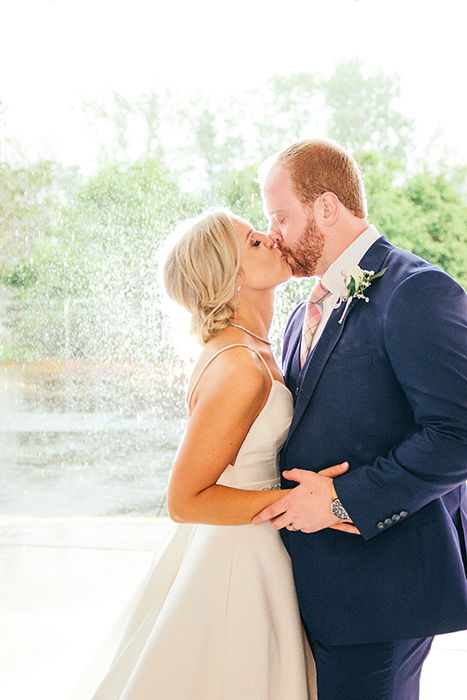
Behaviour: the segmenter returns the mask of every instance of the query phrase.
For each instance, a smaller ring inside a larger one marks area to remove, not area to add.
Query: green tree
[[[422,171],[409,179],[406,188],[406,195],[414,208],[412,241],[414,251],[438,265],[444,269],[466,287],[467,283],[467,203],[463,194],[467,180],[467,169],[456,168],[433,174],[427,170]]]
[[[192,198],[182,194],[166,169],[157,158],[146,157],[130,164],[109,165],[82,184],[73,203],[63,207],[55,227],[37,241],[27,257],[11,270],[6,281],[17,286],[17,306],[11,322],[15,327],[18,343],[17,352],[27,360],[45,356],[82,357],[97,359],[151,359],[163,352],[167,344],[166,327],[161,316],[158,277],[158,247],[176,220],[194,213],[197,204]],[[27,266],[29,284],[20,283],[18,277]]]
[[[405,170],[411,123],[397,110],[398,80],[380,72],[366,76],[359,61],[342,62],[326,80],[308,72],[270,78],[258,91],[247,91],[221,100],[196,94],[188,100],[169,91],[148,93],[134,102],[115,92],[109,106],[90,105],[101,130],[104,163],[95,175],[83,181],[78,172],[47,161],[18,169],[3,163],[0,167],[0,243],[2,247],[0,277],[15,293],[17,302],[9,316],[18,340],[16,355],[28,359],[45,356],[148,359],[164,354],[169,343],[156,282],[158,246],[176,221],[209,206],[223,203],[264,231],[267,225],[256,176],[257,165],[266,156],[296,139],[315,135],[316,114],[328,119],[328,134],[356,152],[364,173],[371,220],[395,243],[434,262],[465,284],[466,263],[466,171],[459,168],[423,169],[409,177]],[[278,292],[277,325],[282,325],[292,307],[308,295],[312,280],[300,280],[284,287]],[[181,183],[192,192],[184,195]],[[135,126],[140,139],[134,144]]]
[[[354,151],[373,150],[386,157],[390,156],[403,160],[408,150],[413,129],[412,121],[403,115],[395,106],[399,97],[399,80],[397,76],[390,76],[381,71],[365,76],[362,64],[357,58],[339,63],[332,75],[321,84],[326,107],[329,111],[328,135],[342,145]]]
[[[233,212],[249,221],[257,228],[264,231],[267,225],[267,220],[264,212],[260,188],[257,179],[257,168],[254,164],[235,171],[226,173],[220,179],[217,187],[215,191],[215,199],[221,204],[230,208]]]
[[[369,218],[394,244],[411,251],[433,263],[438,265],[465,286],[467,279],[467,203],[465,195],[467,168],[444,168],[436,173],[424,169],[408,178],[404,177],[404,173],[399,163],[392,159],[386,159],[374,153],[360,153],[358,157],[364,174],[369,210]]]
[[[48,234],[55,223],[60,202],[69,199],[76,187],[79,177],[76,169],[64,168],[59,164],[52,161],[41,161],[28,167],[15,168],[5,163],[0,163],[0,245],[2,252],[0,259],[0,279],[4,277],[15,264],[25,259],[40,237]],[[19,269],[16,273],[18,282],[22,276]]]
[[[101,152],[100,159],[101,163],[116,162],[125,162],[143,156],[162,158],[164,151],[162,146],[163,138],[161,132],[165,123],[169,123],[171,119],[171,93],[167,89],[162,91],[145,93],[133,101],[116,91],[112,92],[110,99],[105,102],[87,101],[83,103],[84,110],[88,114],[90,123],[98,140]]]
[[[328,79],[308,72],[273,76],[257,89],[219,97],[196,92],[190,95],[179,95],[168,90],[148,93],[133,102],[115,92],[109,105],[88,104],[91,113],[100,125],[99,133],[104,159],[126,160],[142,153],[158,156],[182,177],[188,174],[191,185],[203,196],[211,200],[225,176],[257,162],[294,141],[326,133],[353,150],[376,150],[383,155],[403,159],[410,145],[412,123],[396,108],[399,91],[398,78],[379,71],[366,76],[359,60],[341,62]],[[135,130],[141,135],[136,150],[133,142]]]
[[[274,76],[268,80],[258,96],[258,105],[254,112],[254,117],[253,121],[256,133],[255,143],[256,147],[256,158],[264,159],[273,153],[284,148],[288,144],[308,136],[312,128],[312,123],[317,124],[313,116],[322,111],[319,78],[308,72],[301,72],[283,76]],[[250,92],[252,105],[255,105],[255,94]]]

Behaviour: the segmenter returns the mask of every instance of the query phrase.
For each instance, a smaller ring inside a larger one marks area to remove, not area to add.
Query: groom
[[[264,244],[279,247],[297,277],[319,275],[309,301],[295,308],[284,331],[283,374],[296,402],[293,420],[281,456],[282,486],[294,490],[255,517],[255,524],[269,520],[280,531],[291,558],[302,618],[316,660],[319,700],[416,700],[419,696],[419,675],[434,635],[467,628],[466,549],[466,358],[466,298],[461,287],[443,271],[409,252],[396,248],[367,221],[363,181],[355,161],[336,144],[320,141],[302,141],[291,146],[277,156],[263,183],[263,195],[271,225]],[[351,464],[348,472],[334,480],[315,473],[345,460]],[[329,527],[341,522],[340,531]]]

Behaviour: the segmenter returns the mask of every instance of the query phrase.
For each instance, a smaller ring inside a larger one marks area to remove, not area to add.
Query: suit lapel
[[[288,437],[289,440],[301,418],[312,396],[319,379],[328,359],[339,339],[342,333],[352,306],[349,307],[348,312],[342,324],[338,323],[343,311],[343,304],[337,309],[333,310],[320,339],[309,356],[302,371],[303,375],[300,392],[299,392]]]
[[[310,354],[302,371],[305,375],[302,377],[301,388],[296,403],[293,417],[285,447],[289,441],[312,397],[317,384],[327,362],[342,334],[352,311],[361,300],[354,299],[349,306],[343,322],[339,323],[345,308],[345,303],[334,309],[324,329],[321,337]],[[370,269],[376,272],[380,270],[389,251],[393,247],[385,237],[381,236],[370,248],[361,260],[359,264],[362,269]],[[286,367],[290,368],[293,357],[291,353]],[[296,343],[293,344],[296,351]],[[297,337],[300,339],[300,332]]]

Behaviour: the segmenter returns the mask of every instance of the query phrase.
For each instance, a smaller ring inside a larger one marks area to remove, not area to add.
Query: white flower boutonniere
[[[348,295],[344,311],[339,321],[340,325],[343,321],[353,298],[362,299],[369,303],[370,299],[363,292],[370,286],[373,280],[383,276],[388,268],[385,268],[376,274],[371,270],[363,270],[356,264],[347,274],[343,273],[345,283],[348,291]]]

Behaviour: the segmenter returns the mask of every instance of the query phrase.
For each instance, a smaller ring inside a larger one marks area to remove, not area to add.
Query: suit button
[[[383,529],[384,527],[384,523],[381,521],[379,521],[376,525],[378,529]]]
[[[391,518],[386,518],[384,521],[384,525],[387,526],[389,526],[393,524],[393,522]]]
[[[401,518],[404,518],[408,516],[408,512],[404,510],[402,510],[399,514]]]
[[[402,517],[398,514],[393,514],[392,519],[393,522],[398,522],[401,518]]]
[[[295,396],[299,396],[298,395],[300,391],[300,388],[297,386],[295,389]]]

